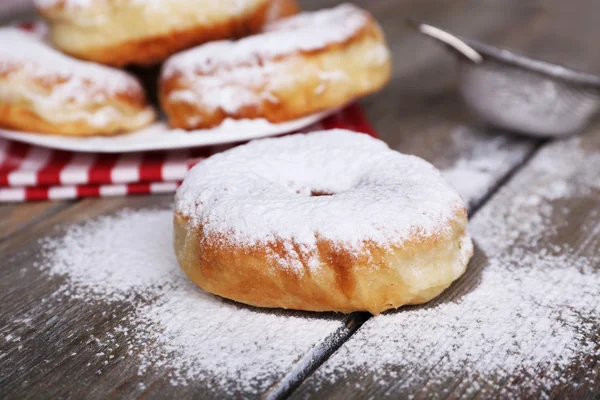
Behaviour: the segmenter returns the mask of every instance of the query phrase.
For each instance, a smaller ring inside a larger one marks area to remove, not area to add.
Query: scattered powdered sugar
[[[600,188],[600,153],[587,154],[577,139],[548,146],[489,203],[472,220],[470,231],[479,250],[474,257],[477,268],[460,281],[450,297],[425,306],[410,308],[372,318],[317,372],[317,381],[325,385],[359,374],[404,392],[425,388],[430,395],[442,395],[439,390],[455,383],[455,393],[473,394],[481,390],[492,390],[479,395],[506,397],[547,397],[553,388],[559,385],[570,386],[569,367],[575,363],[584,363],[577,373],[585,379],[598,379],[593,369],[586,369],[585,357],[600,358],[600,347],[597,342],[597,331],[600,318],[600,255],[593,251],[599,240],[597,201]],[[593,202],[583,214],[564,205],[567,198],[572,206],[582,199]],[[575,250],[559,240],[559,232],[569,232],[579,249]]]
[[[173,265],[175,261],[171,241],[172,220],[168,211],[122,213],[114,217],[104,217],[70,228],[66,235],[58,240],[48,238],[44,242],[43,251],[51,256],[51,262],[39,264],[41,268],[54,275],[69,275],[64,290],[70,290],[72,295],[81,295],[85,298],[95,297],[99,299],[124,300],[144,290],[151,288],[155,290],[174,281],[179,274]],[[144,235],[131,234],[137,229],[144,230]],[[71,291],[72,287],[81,288],[76,291]],[[121,265],[127,267],[115,267]]]
[[[447,234],[464,204],[460,197],[432,165],[417,157],[404,155],[388,148],[384,142],[365,135],[343,130],[331,130],[252,142],[214,156],[192,169],[177,192],[176,211],[191,219],[192,224],[201,224],[206,234],[221,237],[236,244],[268,243],[278,240],[293,241],[308,260],[317,255],[317,238],[338,243],[349,249],[354,247],[360,249],[367,240],[382,245],[400,245],[412,236],[431,237]],[[312,192],[332,194],[328,196],[311,196]]]
[[[90,302],[131,302],[131,310],[116,327],[102,337],[95,338],[99,348],[93,363],[101,366],[111,359],[112,349],[125,346],[130,354],[136,353],[140,363],[139,374],[143,375],[157,368],[167,372],[173,385],[198,385],[234,393],[241,392],[245,394],[263,391],[289,372],[297,362],[317,344],[342,327],[341,323],[330,315],[317,315],[308,319],[303,313],[261,310],[241,305],[205,293],[188,280],[178,267],[172,246],[172,210],[142,210],[138,211],[123,211],[114,216],[103,217],[68,229],[63,237],[45,239],[44,244],[44,258],[38,267],[50,275],[65,275],[64,284],[52,298],[60,302],[60,296]]]
[[[478,247],[472,268],[479,267],[458,283],[453,295],[424,306],[409,308],[371,318],[314,376],[322,385],[341,380],[356,390],[372,378],[384,385],[407,390],[425,387],[433,393],[447,381],[459,382],[454,390],[469,393],[483,389],[504,390],[486,394],[504,397],[548,395],[554,386],[570,384],[569,366],[585,357],[600,358],[600,346],[593,340],[600,318],[600,275],[597,249],[600,232],[598,225],[600,153],[576,139],[547,146],[472,220],[471,231]],[[156,370],[167,371],[173,384],[206,385],[236,395],[262,392],[341,325],[325,316],[303,317],[301,313],[272,312],[239,305],[204,293],[187,280],[178,267],[172,248],[172,210],[125,211],[69,228],[64,236],[46,239],[40,268],[48,274],[64,276],[64,285],[47,301],[59,302],[65,299],[132,303],[128,316],[98,340],[97,357],[89,362],[102,368],[111,358],[111,348],[126,347],[131,357],[140,357],[140,375]],[[577,250],[557,240],[565,229],[576,238]],[[585,379],[597,379],[595,370],[584,368],[577,371]],[[574,210],[565,206],[567,198],[571,205],[581,200],[592,205]],[[20,343],[22,336],[17,332],[8,332],[4,340]],[[30,316],[21,316],[14,323],[25,324]],[[360,381],[347,379],[357,372],[362,375]],[[337,159],[339,153],[329,151],[330,158]]]
[[[452,166],[442,169],[442,174],[454,187],[462,197],[472,205],[477,204],[490,191],[491,187],[495,184],[513,168],[525,159],[531,147],[504,135],[491,137],[488,132],[476,132],[465,126],[460,126],[449,132],[453,143],[452,147],[457,149],[461,157]],[[486,136],[485,140],[480,139],[482,134]]]
[[[189,281],[185,282],[151,306],[142,308],[139,312],[139,319],[130,322],[150,321],[150,325],[141,330],[133,341],[141,345],[152,341],[161,352],[149,348],[142,352],[141,373],[153,364],[159,363],[175,369],[171,376],[171,383],[176,385],[198,380],[210,381],[220,388],[241,391],[247,393],[264,391],[290,370],[308,352],[342,326],[339,320],[310,318],[278,312],[272,313],[219,300],[203,292]]]

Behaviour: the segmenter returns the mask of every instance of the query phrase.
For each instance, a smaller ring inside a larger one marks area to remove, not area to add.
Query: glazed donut
[[[272,0],[70,0],[36,0],[36,5],[39,12],[51,24],[51,37],[57,48],[78,58],[116,66],[157,64],[176,52],[210,41],[240,37],[261,31],[269,13],[275,15],[271,9]]]
[[[64,55],[53,49],[33,34],[14,28],[0,29],[0,127],[33,132],[78,136],[101,135],[111,135],[139,129],[148,125],[155,120],[155,111],[147,105],[144,89],[134,77],[122,71],[77,60]]]
[[[214,156],[193,168],[177,192],[174,220],[174,246],[179,264],[189,278],[207,292],[255,306],[316,311],[336,311],[341,312],[368,311],[375,314],[404,305],[424,303],[437,296],[462,275],[473,252],[473,245],[466,230],[467,218],[464,202],[433,166],[418,157],[404,155],[390,149],[382,142],[366,135],[339,130],[255,141]]]
[[[214,127],[227,118],[240,119],[263,118],[276,123],[295,119],[327,109],[342,106],[356,98],[378,90],[388,81],[390,74],[390,57],[382,32],[372,17],[366,12],[352,5],[342,5],[335,8],[311,13],[304,13],[267,25],[264,33],[237,41],[222,41],[207,44],[174,56],[166,62],[161,76],[160,89],[161,103],[171,125],[176,128],[197,129]]]

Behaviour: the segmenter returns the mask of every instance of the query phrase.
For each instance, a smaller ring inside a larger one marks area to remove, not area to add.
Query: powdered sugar
[[[333,241],[347,248],[360,248],[367,240],[383,245],[393,244],[400,245],[412,235],[426,237],[444,235],[458,212],[464,205],[457,193],[446,183],[435,168],[423,160],[413,156],[407,156],[389,149],[385,143],[362,134],[339,130],[334,130],[253,142],[214,156],[192,169],[177,193],[177,211],[191,219],[193,224],[201,224],[208,235],[224,236],[233,243],[251,244],[271,242],[279,239],[293,241],[305,251],[308,259],[316,252],[316,238]],[[332,196],[310,197],[312,192],[333,193]]]
[[[73,59],[53,49],[34,34],[28,33],[16,28],[0,28],[0,74],[7,74],[2,80],[0,87],[0,100],[8,103],[28,101],[37,114],[50,122],[65,123],[84,120],[90,125],[100,127],[106,126],[123,117],[122,111],[109,103],[109,97],[121,94],[133,94],[136,98],[143,94],[143,89],[135,78],[119,70]],[[136,116],[140,123],[152,119],[153,111],[148,108]]]
[[[136,79],[122,71],[92,63],[80,61],[65,55],[52,48],[34,35],[15,28],[2,28],[0,32],[0,74],[16,70],[23,71],[28,76],[54,84],[51,96],[57,101],[85,101],[89,102],[102,100],[105,93],[126,93],[133,90],[138,92],[144,90]]]
[[[167,78],[175,73],[192,74],[200,73],[209,74],[220,68],[228,69],[242,65],[260,65],[262,62],[301,51],[313,51],[322,49],[333,43],[342,43],[348,40],[369,22],[368,14],[353,5],[344,4],[334,8],[310,13],[305,13],[268,25],[265,33],[249,37],[235,42],[229,41],[212,42],[181,53],[173,57],[166,63],[164,73]]]
[[[568,198],[572,206],[582,200],[595,201],[599,188],[600,155],[586,153],[576,139],[568,143],[558,143],[546,149],[521,173],[475,216],[469,228],[478,249],[471,268],[475,268],[446,297],[432,304],[374,317],[363,326],[318,373],[317,380],[324,385],[356,375],[368,376],[404,394],[421,387],[431,394],[448,387],[448,382],[456,382],[455,393],[471,394],[485,388],[493,390],[493,397],[544,397],[557,385],[570,386],[569,365],[584,362],[585,357],[600,357],[600,348],[594,338],[600,319],[600,258],[592,249],[599,244],[598,215],[594,206],[582,208],[589,214],[563,206]],[[573,240],[578,249],[571,248],[560,241],[558,234],[567,229],[583,241]],[[585,379],[595,378],[594,371],[583,368],[578,373]],[[482,396],[492,396],[491,392],[482,392]]]
[[[124,300],[131,296],[135,296],[140,290],[157,289],[174,280],[179,275],[174,267],[175,260],[173,255],[171,238],[172,222],[168,211],[122,213],[115,217],[105,217],[70,228],[67,234],[58,241],[52,240],[45,240],[44,251],[52,255],[52,262],[39,266],[52,274],[68,275],[68,288],[75,287],[86,297],[109,298],[113,300]],[[144,235],[131,234],[137,228],[146,230]],[[127,246],[120,245],[120,241],[127,242]],[[126,265],[127,267],[115,267],[119,265]],[[94,264],[93,271],[88,269]],[[151,226],[151,229],[142,228]]]
[[[574,373],[583,379],[596,379],[594,365],[587,369],[584,356],[596,361],[600,355],[596,334],[600,317],[598,256],[596,251],[600,232],[598,225],[600,153],[588,143],[573,140],[548,146],[475,216],[471,228],[478,248],[471,269],[478,266],[437,302],[372,318],[312,378],[327,386],[330,381],[345,381],[355,394],[376,388],[378,384],[407,391],[419,387],[433,394],[451,379],[458,384],[455,392],[469,394],[482,388],[507,391],[485,392],[481,396],[514,397],[518,394],[542,397],[558,384],[569,387]],[[171,210],[126,211],[69,229],[66,236],[45,240],[45,254],[39,266],[49,274],[65,275],[63,289],[40,304],[64,311],[72,297],[89,301],[128,303],[120,311],[128,313],[117,326],[93,339],[95,358],[86,361],[99,371],[112,360],[113,349],[125,347],[128,351],[127,362],[140,362],[140,375],[167,371],[174,384],[218,386],[229,395],[248,396],[269,386],[319,341],[336,330],[341,324],[321,316],[287,312],[271,313],[222,300],[199,291],[179,272],[171,246]],[[29,334],[16,329],[6,331],[5,340],[21,344]],[[575,237],[573,249],[558,240],[566,228]],[[27,326],[30,315],[16,317],[11,326]],[[567,367],[583,359],[582,367],[574,371]]]
[[[262,67],[252,66],[241,66],[226,72],[228,84],[221,77],[203,77],[189,81],[189,88],[175,90],[169,93],[169,101],[183,102],[191,104],[201,104],[211,110],[219,108],[228,113],[234,114],[244,107],[260,104],[261,100],[269,93],[269,89],[263,90],[263,94],[255,92],[254,88],[259,86],[268,81],[271,70],[270,65],[263,65]]]
[[[477,132],[470,128],[460,125],[451,131],[452,147],[456,149],[461,155],[457,162],[450,166],[442,169],[442,174],[455,188],[464,199],[468,199],[470,206],[478,203],[488,193],[492,187],[516,165],[523,161],[531,149],[531,147],[522,142],[506,136],[499,136],[492,137],[489,132]]]
[[[330,44],[343,43],[349,40],[371,21],[367,13],[354,6],[346,4],[329,10],[301,14],[269,25],[265,28],[266,32],[237,41],[224,41],[212,42],[176,55],[167,61],[163,70],[162,79],[169,79],[176,75],[186,81],[168,94],[169,100],[197,105],[212,111],[220,108],[228,114],[234,114],[247,107],[260,108],[263,101],[276,104],[279,100],[275,94],[285,88],[292,88],[296,85],[302,85],[305,71],[298,67],[297,60],[293,59],[282,61],[281,57],[304,51],[309,52],[323,49]],[[350,79],[342,66],[330,62],[318,67],[324,69],[321,74],[316,74],[322,84],[315,89],[315,95],[322,95],[329,81]],[[389,61],[389,52],[384,43],[373,44],[369,53],[363,56],[364,62],[379,66]],[[306,70],[312,74],[316,66],[312,66]]]
[[[104,335],[92,338],[98,347],[95,358],[91,362],[101,368],[109,361],[115,349],[124,347],[139,357],[139,374],[144,375],[154,370],[167,371],[172,385],[198,385],[229,393],[255,393],[266,389],[291,370],[295,363],[318,343],[341,327],[340,322],[329,315],[319,315],[308,318],[299,313],[256,309],[221,299],[203,292],[187,279],[178,267],[172,247],[172,210],[123,211],[114,216],[101,218],[69,229],[63,237],[44,240],[44,258],[38,267],[52,275],[65,275],[65,281],[59,292],[51,297],[58,302],[63,294],[68,299],[79,299],[89,302],[131,302],[131,311],[109,332]]]

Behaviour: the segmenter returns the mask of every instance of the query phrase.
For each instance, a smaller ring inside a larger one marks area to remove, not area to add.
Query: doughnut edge
[[[314,270],[305,265],[302,274],[279,267],[274,258],[269,256],[269,251],[284,251],[285,246],[281,243],[249,248],[218,245],[218,241],[204,236],[201,227],[193,225],[189,219],[175,212],[174,219],[174,246],[179,264],[186,275],[203,290],[229,299],[259,307],[292,309],[310,311],[332,311],[346,313],[364,310],[376,315],[387,310],[409,305],[423,304],[437,297],[464,273],[473,254],[473,242],[466,231],[467,219],[465,209],[460,209],[457,213],[449,234],[422,239],[416,237],[400,246],[391,246],[387,249],[379,246],[367,245],[356,257],[324,241],[318,245],[320,254],[320,268]]]

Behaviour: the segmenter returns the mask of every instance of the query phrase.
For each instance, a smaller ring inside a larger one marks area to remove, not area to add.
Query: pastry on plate
[[[342,106],[361,96],[377,91],[390,79],[390,55],[382,31],[372,16],[362,9],[347,4],[331,9],[301,14],[266,25],[263,33],[236,41],[220,41],[206,44],[171,57],[164,65],[160,83],[160,100],[172,127],[187,129],[210,128],[219,125],[226,119],[265,119],[274,123],[289,121],[325,110]]]
[[[146,65],[159,63],[169,56],[177,52],[208,41],[241,37],[260,31],[268,19],[280,15],[288,15],[290,8],[289,0],[86,0],[35,0],[38,11],[50,23],[50,35],[57,48],[76,57],[109,65],[122,66],[131,64]],[[285,2],[273,9],[273,3]]]
[[[112,135],[135,130],[148,126],[155,120],[155,112],[147,103],[146,96],[143,88],[137,79],[123,71],[74,59],[57,51],[33,34],[14,28],[2,28],[0,32],[0,127],[32,132],[75,136]]]
[[[174,247],[179,264],[188,277],[205,291],[254,306],[317,311],[368,311],[374,314],[405,305],[424,303],[437,296],[462,275],[473,252],[472,242],[467,232],[467,214],[463,200],[431,164],[415,156],[404,155],[388,148],[385,143],[363,134],[338,130],[254,141],[213,156],[192,169],[177,192],[174,220]]]

